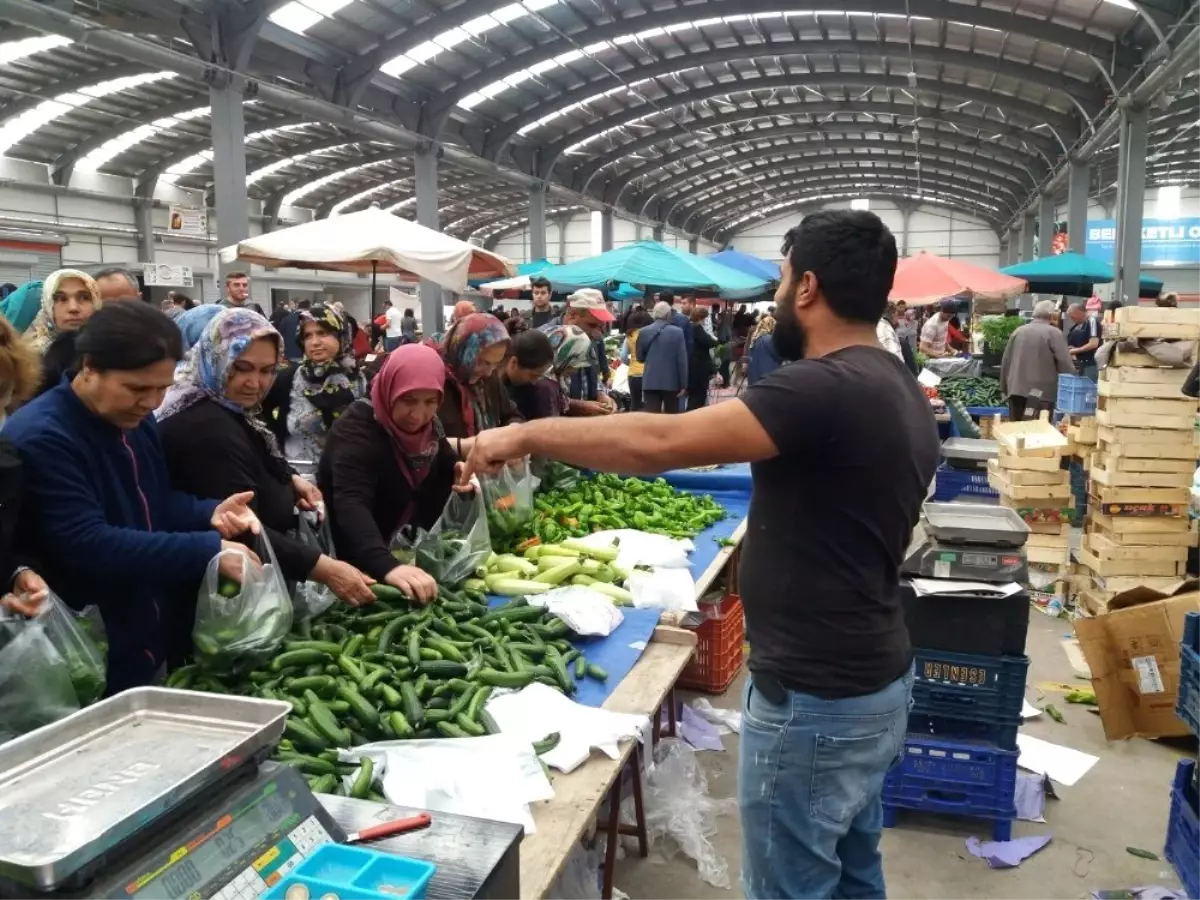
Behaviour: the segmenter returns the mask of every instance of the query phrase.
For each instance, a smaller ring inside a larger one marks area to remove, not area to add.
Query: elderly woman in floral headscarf
[[[220,498],[253,491],[252,505],[260,519],[285,579],[291,582],[314,581],[328,586],[343,600],[354,605],[372,602],[371,581],[354,567],[326,556],[315,546],[291,536],[297,526],[295,508],[325,513],[320,491],[293,472],[280,451],[275,436],[256,415],[274,380],[282,351],[282,338],[263,316],[250,309],[231,307],[214,316],[188,354],[156,415],[173,488],[203,498]],[[244,535],[242,541],[255,552],[261,550],[254,535]]]
[[[63,333],[79,331],[95,311],[101,307],[102,303],[99,287],[93,278],[82,271],[71,269],[61,269],[52,273],[42,284],[41,297],[41,308],[33,320],[27,333],[27,339],[37,352],[44,354],[54,340]]]
[[[574,416],[597,415],[595,404],[570,398],[572,376],[596,364],[595,342],[581,327],[570,325],[559,325],[543,332],[548,336],[554,354],[547,379],[557,385],[561,415]]]
[[[335,421],[354,401],[367,395],[366,381],[359,369],[353,350],[350,325],[345,314],[334,306],[318,304],[299,311],[296,339],[304,354],[299,365],[281,371],[263,403],[262,416],[278,440],[288,460],[310,463],[318,463],[329,431]]]
[[[472,438],[482,430],[522,421],[497,372],[508,352],[511,339],[503,323],[488,313],[472,313],[456,321],[446,333],[440,344],[431,344],[441,355],[445,365],[447,377],[443,399],[437,415],[448,438]]]

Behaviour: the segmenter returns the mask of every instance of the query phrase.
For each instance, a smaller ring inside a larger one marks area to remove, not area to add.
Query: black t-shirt
[[[829,699],[866,695],[881,689],[905,673],[912,657],[898,590],[899,567],[941,454],[936,426],[927,398],[898,358],[881,349],[856,345],[817,359],[785,365],[748,389],[741,397],[780,451],[776,458],[752,464],[753,490],[738,579],[747,621],[751,672],[775,676],[787,688]]]
[[[1084,321],[1073,325],[1069,330],[1067,336],[1068,345],[1073,348],[1084,346],[1093,339],[1100,339],[1100,327],[1097,319],[1089,314]],[[1084,353],[1077,354],[1075,358],[1081,366],[1092,365],[1095,361],[1095,349]]]

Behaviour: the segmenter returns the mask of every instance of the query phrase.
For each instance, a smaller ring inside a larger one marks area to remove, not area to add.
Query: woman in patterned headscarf
[[[353,605],[372,602],[371,580],[354,567],[326,556],[315,546],[290,535],[297,526],[295,507],[325,515],[321,492],[290,469],[273,434],[257,416],[262,400],[271,387],[282,352],[282,337],[261,314],[249,309],[232,307],[213,318],[187,356],[156,415],[173,488],[205,499],[253,491],[252,504],[260,519],[283,574],[289,582],[313,581],[327,585],[343,600]],[[245,535],[244,544],[258,551],[255,536]]]
[[[360,372],[353,350],[350,326],[344,313],[331,306],[319,304],[300,311],[296,339],[304,354],[300,365],[281,371],[263,403],[262,417],[277,438],[287,459],[295,462],[316,463],[320,458],[329,429],[351,403],[366,396],[366,380]]]
[[[37,352],[44,354],[56,337],[63,333],[78,331],[102,304],[99,288],[93,278],[82,271],[71,269],[61,269],[51,274],[42,284],[41,297],[41,308],[31,324],[27,334],[30,344]]]
[[[448,437],[457,438],[472,437],[483,430],[521,420],[497,372],[509,350],[511,339],[503,323],[488,313],[472,313],[456,321],[446,333],[440,344],[431,344],[442,355],[447,375],[444,397],[438,415]]]

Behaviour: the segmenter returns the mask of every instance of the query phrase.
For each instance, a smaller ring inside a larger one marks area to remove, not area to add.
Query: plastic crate
[[[1006,750],[1017,750],[1017,736],[1019,723],[1009,723],[999,724],[949,718],[913,712],[909,714],[907,728],[909,736],[920,737],[985,742]]]
[[[1200,822],[1196,778],[1197,760],[1184,759],[1179,761],[1172,790],[1165,849],[1165,856],[1172,864],[1185,889],[1186,895],[1191,898],[1200,898]]]
[[[745,639],[745,626],[742,605],[737,594],[726,594],[716,609],[716,616],[707,618],[697,627],[697,644],[694,654],[677,682],[680,687],[710,693],[723,693],[739,674],[743,661],[743,647]]]
[[[998,499],[998,493],[989,485],[986,472],[975,472],[955,469],[943,463],[935,472],[935,487],[933,499],[937,502],[948,502],[964,495],[982,498]]]
[[[906,740],[903,760],[886,775],[882,796],[886,826],[895,825],[896,811],[900,808],[991,819],[993,840],[1004,841],[1011,839],[1012,820],[1016,817],[1015,792],[1018,752],[999,748],[983,742],[953,741],[910,734]]]
[[[1088,415],[1095,415],[1097,403],[1097,384],[1087,377],[1060,373],[1058,380],[1056,409],[1062,413]]]
[[[1176,708],[1176,715],[1187,724],[1194,734],[1200,736],[1200,613],[1188,612],[1185,619],[1184,637],[1180,649],[1180,677]]]
[[[1026,656],[987,656],[918,648],[914,650],[913,713],[997,725],[1020,725],[1026,678],[1029,662]]]

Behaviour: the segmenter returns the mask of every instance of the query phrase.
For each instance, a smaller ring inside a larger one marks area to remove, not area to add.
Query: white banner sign
[[[172,204],[169,209],[168,232],[176,234],[200,237],[208,237],[207,218],[206,210],[186,207]]]
[[[143,278],[146,286],[193,287],[193,274],[190,266],[173,266],[164,264],[144,263],[143,268]]]

